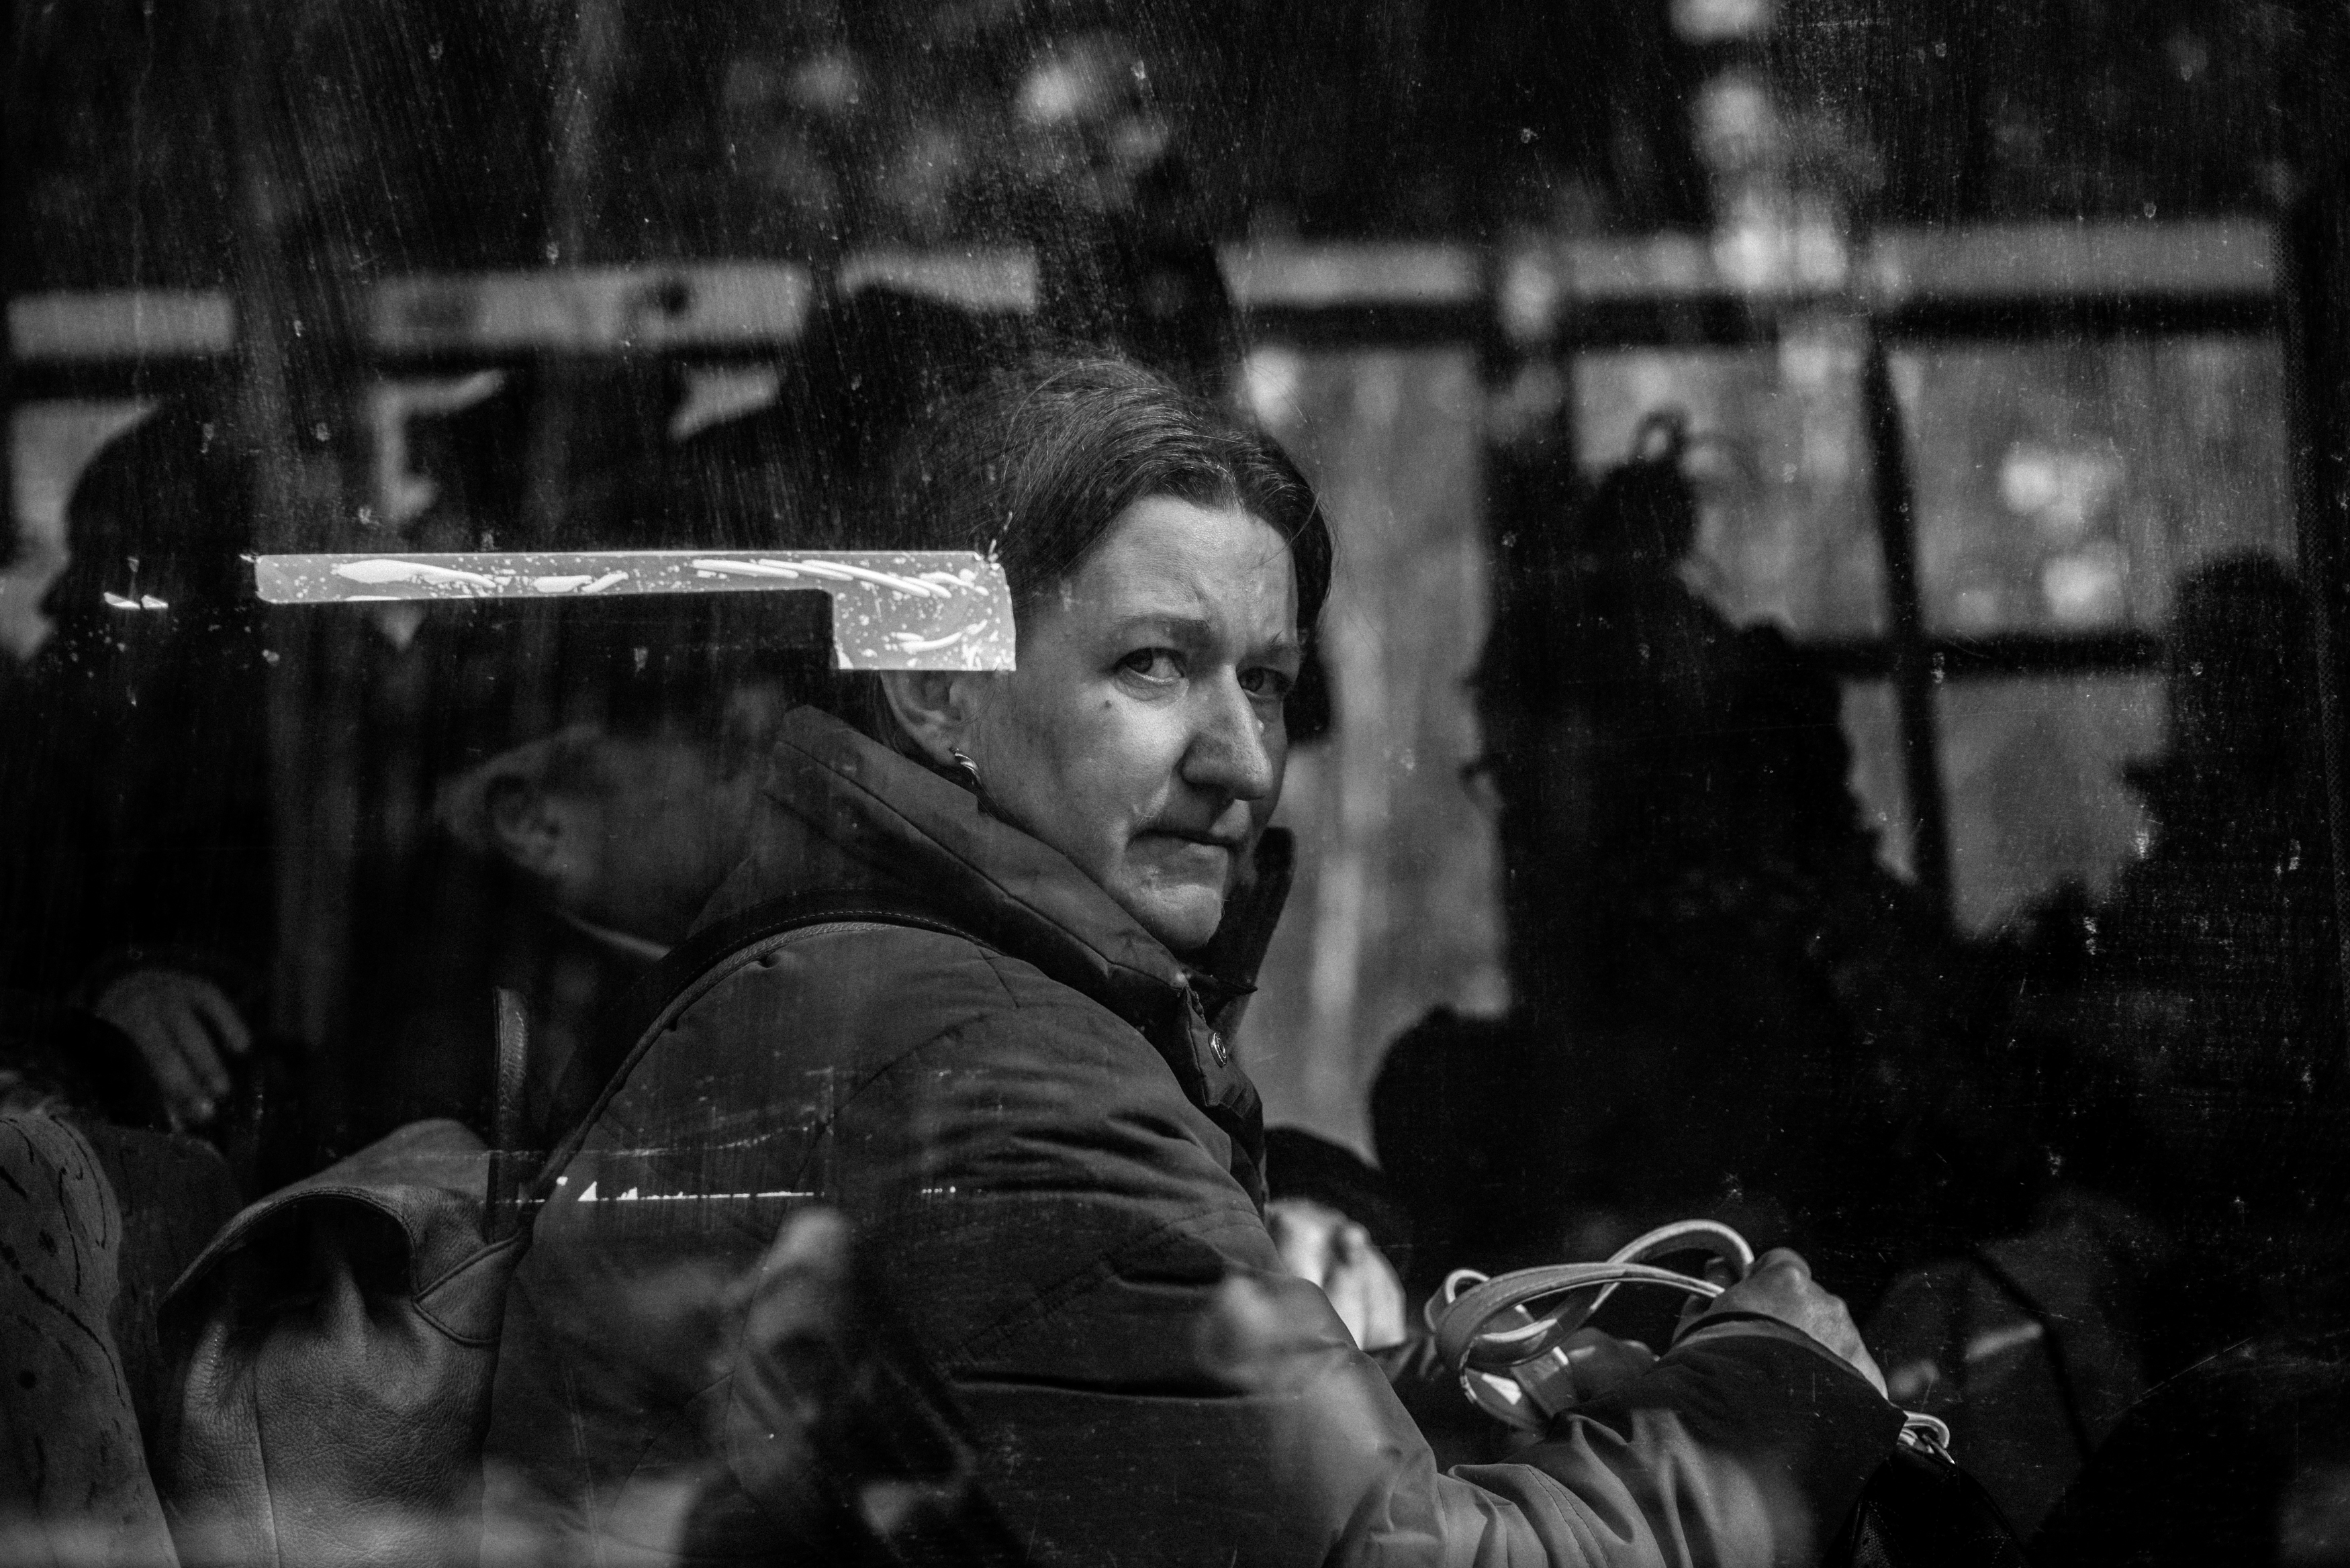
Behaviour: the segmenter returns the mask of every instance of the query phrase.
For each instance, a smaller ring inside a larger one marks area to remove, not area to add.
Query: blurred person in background
[[[2147,1003],[2137,1022],[2141,1071],[2186,1081],[2214,1075],[2293,1088],[2340,1073],[2338,977],[2318,713],[2306,670],[2311,613],[2300,583],[2266,556],[2227,556],[2201,566],[2179,583],[2168,630],[2167,743],[2161,756],[2125,770],[2154,824],[2146,855],[2130,862],[2097,917],[2088,983],[2137,993]]]
[[[1898,1280],[1867,1326],[1897,1400],[1946,1418],[1970,1468],[2046,1562],[2331,1560],[2315,1549],[2335,1530],[2345,1439],[2343,1326],[2350,1318],[2350,1268],[2336,1219],[2350,1200],[2339,1157],[2342,1093],[2335,921],[2306,596],[2288,570],[2264,556],[2208,561],[2179,582],[2168,628],[2166,748],[2123,774],[2145,804],[2151,829],[2104,899],[2074,883],[2047,896],[1991,958],[2016,999],[1990,1042],[2009,1064],[1991,1105],[2006,1106],[2019,1147],[2041,1151],[2044,1173],[2024,1221]]]
[[[1393,1189],[1412,1210],[1414,1286],[1423,1293],[1454,1266],[1494,1270],[1600,1256],[1653,1225],[1692,1215],[1720,1219],[1756,1240],[1803,1246],[1866,1303],[1900,1269],[2021,1220],[2002,1176],[2024,1152],[1975,1097],[1980,967],[1912,888],[1884,869],[1851,789],[1839,684],[1772,625],[1736,627],[1689,585],[1700,518],[1683,417],[1670,410],[1644,421],[1630,455],[1581,500],[1568,526],[1504,596],[1474,681],[1501,810],[1514,1012],[1500,1021],[1433,1014],[1397,1043],[1372,1093],[1375,1137]]]
[[[0,1302],[13,1365],[0,1398],[0,1556],[9,1561],[165,1563],[172,1552],[141,1447],[165,1389],[155,1312],[163,1293],[241,1201],[238,1185],[254,1173],[244,1099],[260,1056],[272,1055],[266,1002],[275,934],[262,642],[242,552],[250,549],[252,466],[198,399],[173,399],[99,451],[74,487],[67,511],[68,562],[42,601],[54,632],[26,666],[0,670]],[[193,1132],[228,1146],[233,1162]]]
[[[2335,1133],[2345,1093],[2333,850],[2326,822],[2321,726],[2310,669],[2311,609],[2303,588],[2286,568],[2262,556],[2211,560],[2180,581],[2169,626],[2165,751],[2124,772],[2151,820],[2144,854],[2126,865],[2108,896],[2095,904],[2077,888],[2044,899],[2022,948],[2027,992],[2016,1028],[2062,1067],[2072,1174],[2134,1205],[2170,1242],[2147,1325],[2155,1370],[2172,1370],[2251,1334],[2324,1332],[2350,1320],[2350,1259],[2334,1221],[2350,1198]]]
[[[513,748],[445,783],[435,811],[442,827],[471,858],[472,915],[459,937],[426,930],[392,965],[404,982],[383,1032],[398,1067],[380,1078],[402,1121],[445,1114],[490,1131],[493,992],[508,989],[523,1000],[529,1024],[530,1075],[525,1086],[525,1125],[534,1147],[551,1147],[586,1110],[632,1041],[615,1037],[631,1017],[633,994],[743,857],[766,750],[782,714],[810,678],[718,682],[706,702],[681,701],[673,687],[634,700],[599,723],[581,723]]]
[[[74,487],[66,513],[70,559],[42,601],[54,634],[5,690],[8,819],[0,828],[0,985],[21,996],[74,1002],[130,1038],[175,1126],[212,1123],[266,1018],[265,995],[276,940],[264,645],[244,554],[252,548],[253,464],[200,403],[174,400],[100,450]]]

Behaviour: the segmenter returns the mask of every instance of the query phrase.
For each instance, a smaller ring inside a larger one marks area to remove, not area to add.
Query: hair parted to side
[[[1311,633],[1328,592],[1333,563],[1332,538],[1316,496],[1295,463],[1274,441],[1139,365],[1107,354],[1038,354],[938,403],[900,445],[894,462],[851,525],[853,547],[871,549],[960,549],[992,556],[1004,567],[1018,614],[1072,572],[1127,509],[1146,498],[1167,497],[1210,508],[1235,506],[1268,524],[1289,543],[1297,586],[1299,630]],[[846,716],[884,739],[895,729],[870,701],[850,701]]]
[[[1300,628],[1314,625],[1329,586],[1332,544],[1317,500],[1294,462],[1272,440],[1137,364],[1109,356],[1036,355],[941,403],[904,442],[865,522],[874,548],[967,549],[995,557],[1004,568],[1018,606],[1066,577],[1129,505],[1161,495],[1208,507],[1238,506],[1266,523],[1289,541],[1298,580]]]

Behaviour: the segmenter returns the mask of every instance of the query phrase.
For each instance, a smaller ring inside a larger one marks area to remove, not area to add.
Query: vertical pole
[[[231,184],[228,215],[234,330],[233,369],[224,380],[226,427],[252,457],[254,514],[249,521],[251,547],[265,552],[301,547],[293,532],[293,497],[297,492],[290,425],[293,417],[282,333],[287,286],[274,220],[283,203],[264,61],[251,36],[258,22],[247,0],[214,0],[211,32],[212,72]],[[268,628],[276,660],[265,681],[276,938],[269,988],[271,1030],[316,1051],[324,1025],[306,938],[319,929],[312,899],[318,863],[295,846],[309,847],[310,774],[300,736],[308,705],[304,689],[313,666],[301,628],[280,623]]]
[[[16,396],[14,333],[8,328],[6,312],[26,277],[17,252],[0,259],[0,571],[16,564],[25,543],[16,504]],[[20,151],[0,169],[0,234],[25,234],[26,170],[23,150],[29,147],[33,94],[22,78],[36,68],[35,49],[21,32],[0,88],[5,96],[5,109],[0,110],[0,145]],[[0,660],[11,656],[0,649]]]
[[[1906,432],[1882,338],[1872,325],[1865,367],[1863,396],[1872,457],[1872,499],[1885,571],[1892,670],[1903,749],[1906,792],[1912,823],[1912,866],[1918,884],[1948,920],[1952,915],[1952,891],[1947,800],[1939,765],[1935,673],[1926,636],[1918,576],[1914,493],[1907,451]]]
[[[606,105],[619,62],[623,18],[621,0],[574,0],[548,83],[551,158],[546,169],[544,257],[550,267],[577,268],[588,264],[600,196],[598,160],[603,143]],[[528,438],[524,458],[527,478],[522,503],[522,547],[538,549],[608,546],[617,541],[583,538],[570,506],[582,412],[595,400],[610,367],[544,353],[532,365]],[[558,615],[536,615],[525,619],[515,647],[509,715],[516,736],[536,734],[582,714],[564,710],[566,649]]]
[[[2313,611],[2310,666],[2318,701],[2336,936],[2337,1009],[2350,1015],[2350,806],[2342,680],[2342,619],[2350,582],[2345,528],[2350,526],[2350,290],[2342,270],[2350,264],[2350,186],[2337,180],[2306,195],[2291,212],[2283,230],[2283,337],[2299,567]],[[2338,1066],[2350,1073],[2350,1036],[2345,1036]]]
[[[1513,1010],[1569,1021],[1591,1016],[1594,1006],[1594,929],[1605,918],[1596,891],[1592,811],[1596,740],[1584,704],[1566,703],[1538,710],[1518,667],[1532,627],[1549,627],[1562,649],[1569,649],[1584,611],[1568,563],[1575,548],[1569,532],[1585,493],[1577,459],[1573,387],[1575,350],[1560,343],[1560,321],[1511,323],[1500,314],[1510,294],[1501,270],[1510,258],[1499,249],[1489,257],[1487,325],[1479,346],[1485,383],[1498,394],[1526,367],[1548,360],[1560,376],[1559,403],[1545,421],[1506,436],[1488,427],[1482,483],[1490,579],[1488,639],[1479,664],[1482,755],[1500,806],[1497,832],[1505,959]]]
[[[349,434],[303,429],[305,395],[332,382],[348,388],[348,346],[337,347],[343,316],[322,279],[306,295],[295,266],[320,265],[321,257],[296,258],[287,240],[305,209],[326,194],[307,185],[280,93],[280,19],[258,0],[213,0],[213,74],[233,179],[229,214],[237,341],[227,425],[250,453],[254,477],[250,546],[264,553],[336,548],[343,535]],[[312,1131],[333,1144],[348,1108],[347,1062],[340,1052],[350,971],[355,861],[359,832],[361,659],[365,628],[347,617],[279,620],[268,625],[267,744],[276,939],[270,986],[270,1027],[307,1054]],[[311,419],[328,403],[310,396]]]
[[[0,273],[0,572],[16,564],[23,541],[16,498],[16,409],[13,334],[6,330],[5,315],[14,296],[14,277]],[[0,227],[12,227],[15,215],[10,204],[0,201]],[[6,649],[0,649],[0,660],[11,657]]]

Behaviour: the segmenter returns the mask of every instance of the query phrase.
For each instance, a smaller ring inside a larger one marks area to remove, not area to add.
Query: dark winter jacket
[[[726,1286],[753,1270],[793,1206],[821,1199],[851,1217],[889,1302],[967,1414],[992,1501],[1038,1562],[1076,1563],[1731,1563],[1809,1561],[1890,1447],[1899,1419],[1861,1378],[1799,1333],[1748,1320],[1700,1332],[1620,1393],[1567,1419],[1515,1461],[1442,1475],[1377,1364],[1358,1352],[1316,1288],[1284,1275],[1259,1214],[1261,1134],[1255,1093],[1208,1019],[1221,997],[1055,851],[981,810],[972,794],[810,710],[785,722],[753,851],[703,919],[709,922],[785,893],[830,888],[916,898],[976,940],[879,922],[808,928],[704,993],[631,1069],[544,1211],[512,1291],[491,1436],[493,1542],[538,1536],[567,1562],[725,1560],[759,1552],[752,1465],[713,1436],[744,1383]]]

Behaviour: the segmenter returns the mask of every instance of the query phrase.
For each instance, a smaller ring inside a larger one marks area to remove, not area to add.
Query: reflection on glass
[[[47,622],[38,610],[40,600],[66,560],[66,509],[73,485],[93,454],[154,408],[150,400],[61,400],[26,404],[13,410],[10,421],[16,559],[0,563],[0,659],[29,658],[47,634]],[[7,544],[5,531],[0,531],[0,547]]]
[[[2150,826],[2145,808],[2123,779],[2124,765],[2158,753],[2166,732],[2163,678],[2150,675],[2022,679],[1947,685],[1939,694],[1941,760],[1948,795],[1957,913],[1964,928],[1991,930],[2023,903],[2068,879],[2085,883],[2093,896],[2103,896],[2123,867],[2150,847]]]
[[[2158,629],[2167,618],[2174,584],[2199,563],[2219,554],[2255,551],[2290,561],[2294,547],[2285,452],[2282,361],[2273,342],[2218,337],[2014,347],[1935,348],[1898,351],[1891,367],[1908,425],[1918,522],[1921,588],[1929,628],[1963,635],[2004,632],[2067,633]]]
[[[1575,358],[1574,417],[1582,463],[1592,471],[1623,461],[1644,416],[1665,408],[1683,409],[1698,443],[1691,459],[1707,502],[1692,585],[1736,624],[1777,620],[1800,639],[1866,637],[1883,628],[1881,567],[1869,506],[1869,471],[1860,410],[1860,348],[1857,338],[1837,326],[1790,332],[1775,346],[1753,349],[1644,350],[1586,353]]]

